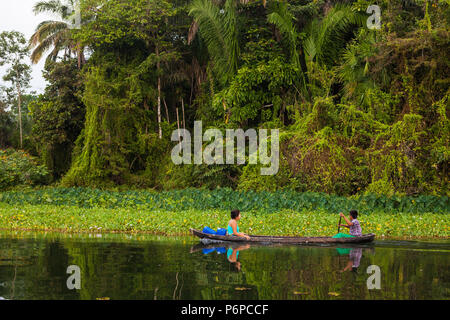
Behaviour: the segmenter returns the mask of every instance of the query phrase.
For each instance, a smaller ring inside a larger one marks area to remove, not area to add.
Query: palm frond
[[[268,15],[267,20],[270,23],[275,25],[288,42],[290,50],[290,54],[291,62],[295,65],[301,70],[297,48],[297,44],[298,34],[295,27],[294,22],[295,18],[291,12],[289,11],[286,3],[279,3],[274,7],[272,12]]]
[[[35,47],[30,57],[33,64],[34,64],[38,63],[41,59],[44,53],[45,53],[53,47],[56,47],[54,48],[52,55],[57,47],[58,49],[58,53],[62,48],[56,44],[58,44],[59,40],[59,38],[57,34],[55,34],[44,39]]]
[[[225,11],[209,0],[194,0],[190,6],[189,15],[193,16],[195,21],[198,25],[198,29],[202,38],[206,44],[214,65],[214,69],[222,82],[226,82],[229,77],[236,71],[239,57],[239,47],[237,41],[237,37],[238,31],[234,0],[226,0]]]
[[[350,6],[342,5],[337,5],[331,9],[328,13],[322,20],[316,19],[309,24],[306,31],[309,36],[304,43],[304,48],[309,60],[313,60],[329,66],[333,65],[341,55],[343,50],[348,42],[359,28],[363,26],[366,18],[363,14],[353,11]]]
[[[56,33],[65,32],[69,29],[67,24],[65,22],[55,21],[45,21],[40,23],[36,29],[35,33],[32,36],[29,41],[30,48],[32,48],[42,41],[47,37],[51,36],[51,35]]]
[[[57,21],[45,21],[40,24],[38,29],[31,37],[29,41],[29,48],[33,50],[31,56],[31,60],[34,65],[39,62],[45,52],[49,50],[51,46],[54,46],[54,49],[50,55],[55,58],[59,52],[63,49],[62,43],[69,47],[71,42],[70,37],[70,30],[66,23]]]
[[[36,15],[40,13],[51,13],[59,15],[57,16],[61,16],[63,15],[63,11],[65,6],[63,4],[60,0],[50,0],[48,1],[38,1],[33,7],[33,11]]]
[[[239,28],[237,20],[236,4],[234,0],[227,0],[225,4],[224,20],[225,26],[225,42],[228,48],[229,66],[229,72],[234,75],[238,69],[240,50],[238,39],[239,39]]]
[[[67,0],[63,1],[59,0],[49,0],[45,1],[38,1],[33,7],[33,11],[36,15],[40,13],[51,13],[56,15],[63,21],[43,21],[37,26],[34,33],[29,40],[29,48],[33,49],[31,57],[32,63],[38,63],[44,53],[48,51],[53,45],[53,49],[49,57],[56,59],[57,55],[64,47],[68,48],[74,46],[71,36],[69,24],[65,22],[73,15],[75,0]]]
[[[351,43],[345,50],[342,55],[342,64],[337,69],[338,80],[343,84],[342,92],[344,97],[360,104],[364,104],[369,90],[375,89],[375,85],[367,71],[370,65],[368,59],[374,54],[376,46],[375,47],[376,40],[374,34],[372,33],[363,32],[360,36]]]

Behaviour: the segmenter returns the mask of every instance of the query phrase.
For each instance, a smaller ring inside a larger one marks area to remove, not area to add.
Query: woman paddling
[[[350,235],[342,233],[339,233],[332,237],[335,238],[354,237],[363,235],[362,234],[362,232],[360,224],[358,220],[357,221],[358,213],[356,210],[351,210],[348,219],[341,211],[340,213],[340,217],[344,218],[347,224],[346,225],[342,224],[339,224],[339,226],[349,228],[349,231]]]
[[[239,228],[237,222],[238,221],[239,221],[241,217],[240,212],[239,210],[234,210],[232,211],[231,212],[231,219],[228,224],[227,229],[227,231],[228,235],[233,236],[238,236],[246,238],[248,241],[250,238],[247,234],[240,232],[239,233]]]

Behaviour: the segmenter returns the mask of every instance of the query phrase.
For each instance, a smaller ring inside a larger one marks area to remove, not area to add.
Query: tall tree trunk
[[[148,113],[149,107],[147,103],[147,99],[145,97],[144,102],[144,107],[147,112],[145,113]],[[148,125],[146,121],[145,128],[145,134],[148,134]]]
[[[78,65],[78,69],[82,69],[81,68],[85,63],[86,62],[84,52],[84,48],[78,44],[77,43],[76,57],[77,55]]]
[[[77,51],[78,67],[79,71],[81,68],[81,62],[82,64],[81,59],[81,52],[79,51],[81,51],[78,47]]]
[[[178,107],[176,108],[177,122],[178,129],[177,133],[178,131],[178,136],[179,140],[177,141],[181,142],[180,127],[180,123],[179,116]],[[180,152],[181,150],[181,144],[179,144]]]
[[[163,100],[165,107],[167,119],[168,123],[170,124],[169,112],[168,109],[165,99],[163,99]]]
[[[183,129],[186,129],[185,120],[185,113],[184,106],[184,102],[183,98],[181,99],[182,105],[183,121]]]
[[[22,113],[21,111],[22,97],[20,85],[17,81],[16,85],[18,94],[18,106],[19,120],[19,124],[20,142],[20,147],[22,150],[23,146],[23,138],[22,119]]]
[[[162,139],[161,117],[161,85],[160,68],[159,53],[159,49],[157,45],[156,48],[157,63],[158,83],[158,120],[159,134],[159,138]]]

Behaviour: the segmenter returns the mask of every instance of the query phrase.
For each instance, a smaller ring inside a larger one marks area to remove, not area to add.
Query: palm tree
[[[33,64],[39,63],[44,53],[53,48],[47,58],[55,60],[60,52],[65,49],[66,55],[70,56],[72,52],[76,53],[78,60],[78,67],[81,68],[81,65],[85,62],[84,53],[84,48],[73,40],[70,25],[70,19],[72,18],[75,11],[75,0],[68,0],[64,3],[60,0],[49,0],[47,1],[39,1],[34,5],[33,10],[36,15],[45,12],[55,14],[59,16],[62,21],[42,21],[37,27],[35,32],[29,40],[29,46],[33,51],[31,55],[31,60]]]
[[[376,88],[374,81],[370,78],[369,69],[369,58],[373,56],[376,51],[377,34],[373,31],[365,29],[361,29],[359,36],[349,44],[342,55],[342,64],[337,68],[338,74],[338,78],[343,84],[342,92],[344,97],[353,101],[360,105],[368,104],[368,96],[372,90]]]
[[[287,3],[282,2],[278,2],[272,7],[270,15],[269,13],[267,19],[268,22],[276,26],[282,35],[284,36],[289,47],[289,52],[291,64],[298,68],[302,73],[302,88],[305,94],[306,92],[306,86],[307,78],[306,74],[307,70],[304,54],[299,55],[299,48],[301,48],[300,39],[299,33],[297,32],[295,24],[295,18],[288,8]]]
[[[239,36],[239,27],[237,19],[236,4],[236,0],[226,0],[223,10],[217,4],[210,0],[195,0],[191,3],[189,14],[194,17],[195,23],[191,28],[189,35],[189,40],[192,40],[199,30],[202,38],[206,44],[211,59],[213,63],[213,67],[221,83],[225,85],[237,71],[239,63],[239,54],[240,52],[238,40]]]
[[[307,73],[307,61],[312,62],[316,62],[320,65],[330,68],[337,64],[347,45],[355,35],[355,31],[364,25],[366,17],[364,15],[352,10],[351,6],[345,5],[338,5],[329,9],[323,18],[317,18],[311,21],[303,31],[306,39],[301,42],[300,36],[295,23],[295,17],[289,9],[289,5],[281,1],[272,7],[271,12],[268,16],[268,22],[274,24],[283,36],[285,43],[287,43],[290,55],[291,63],[298,67],[303,73],[303,93],[308,94],[306,87],[308,82]],[[302,10],[301,6],[295,9]]]
[[[309,61],[315,61],[323,65],[330,67],[337,64],[346,46],[355,36],[355,31],[366,24],[367,16],[358,12],[353,10],[351,6],[347,5],[336,5],[327,12],[326,16],[322,19],[314,19],[305,30],[308,36],[304,43],[304,49],[307,55]]]
[[[286,3],[280,1],[268,16],[268,21],[276,26],[279,30],[286,38],[290,48],[291,58],[294,64],[299,64],[298,57],[298,52],[301,48],[304,50],[308,61],[313,61],[330,66],[334,65],[338,60],[348,42],[354,37],[354,33],[359,27],[363,26],[367,17],[362,14],[352,10],[351,6],[345,5],[337,5],[330,9],[322,19],[318,18],[311,21],[303,31],[306,35],[306,39],[299,46],[300,38],[295,23],[295,17],[290,11]]]
[[[237,8],[238,4],[245,5],[252,3],[261,1],[265,8],[268,0],[194,0],[190,6],[189,15],[193,16],[194,20],[191,25],[188,36],[188,42],[190,45],[199,31],[207,45],[209,53],[213,61],[213,67],[219,76],[219,80],[223,83],[237,72],[239,61],[239,53],[240,53],[238,40],[239,34],[239,27],[237,19]],[[221,5],[223,5],[223,9],[219,9]]]

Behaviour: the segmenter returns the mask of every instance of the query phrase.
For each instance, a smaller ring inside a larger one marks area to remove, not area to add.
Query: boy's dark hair
[[[354,219],[356,219],[358,216],[358,212],[356,210],[352,210],[351,209],[350,214],[353,218]]]
[[[232,210],[231,213],[231,219],[234,219],[238,217],[240,213],[240,211],[238,210]]]

